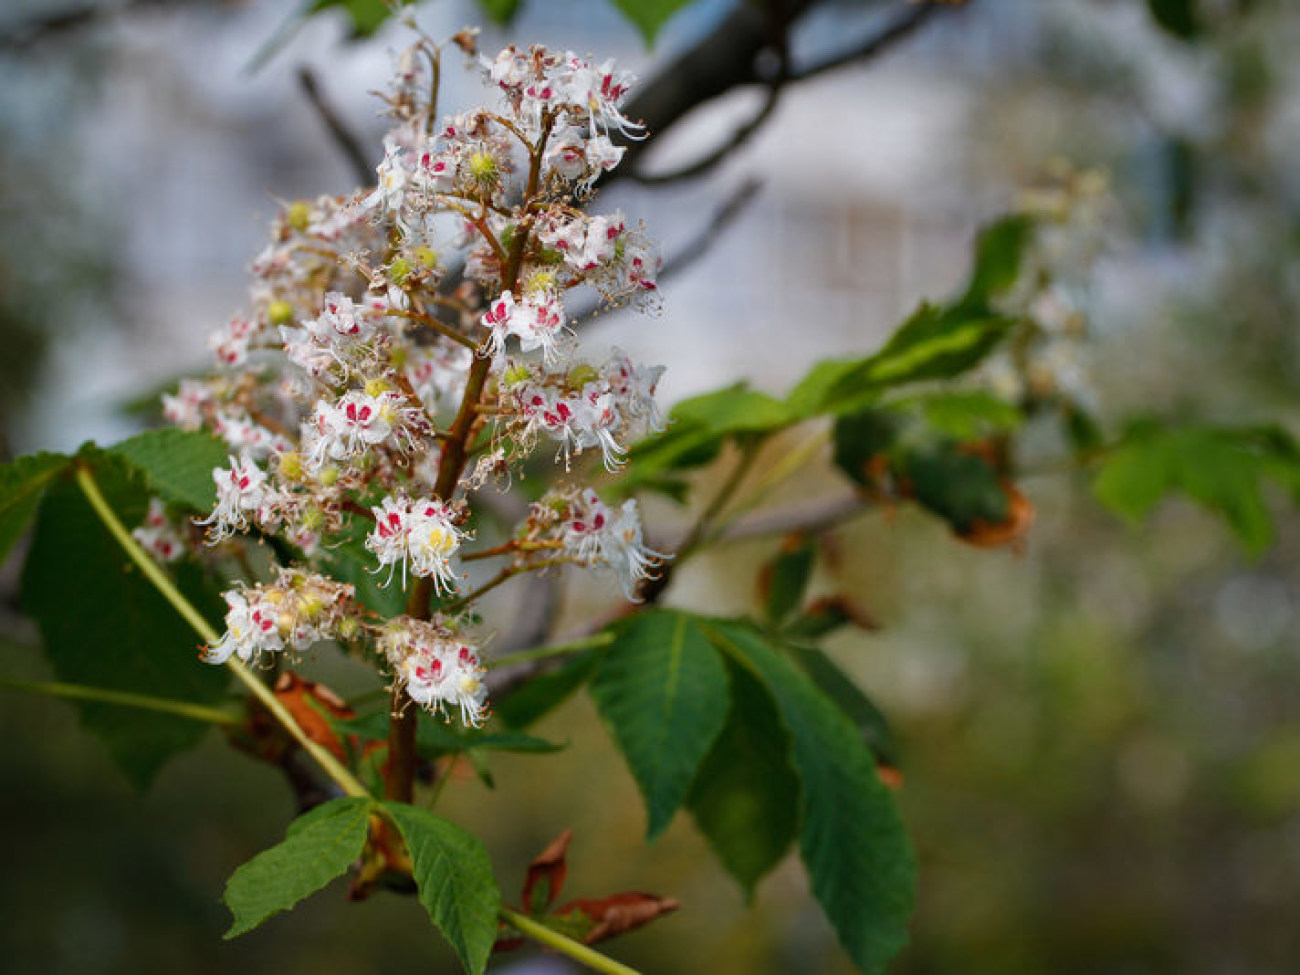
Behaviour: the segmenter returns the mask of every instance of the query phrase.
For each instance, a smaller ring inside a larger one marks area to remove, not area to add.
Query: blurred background
[[[781,394],[818,359],[872,350],[923,297],[943,298],[964,279],[972,233],[1061,160],[1110,172],[1116,217],[1090,289],[1091,336],[1080,364],[1092,404],[1111,422],[1139,413],[1227,422],[1300,421],[1300,9],[1287,0],[976,0],[926,17],[882,52],[788,86],[761,128],[702,177],[653,185],[616,180],[597,204],[645,222],[671,255],[701,238],[709,248],[666,282],[662,315],[608,314],[585,337],[669,367],[660,394],[668,401],[741,379]],[[921,859],[920,909],[897,973],[1287,973],[1300,971],[1300,652],[1300,518],[1275,497],[1279,541],[1264,558],[1248,560],[1223,526],[1192,506],[1169,502],[1141,532],[1129,531],[1090,499],[1085,476],[1047,468],[1023,483],[1039,514],[1022,552],[974,550],[917,511],[867,517],[841,532],[816,584],[853,593],[884,628],[835,636],[830,650],[889,714],[904,750],[901,804]],[[375,98],[406,38],[396,23],[354,42],[342,9],[294,23],[295,0],[136,0],[104,5],[8,0],[0,17],[0,443],[4,455],[119,439],[142,425],[132,400],[206,364],[205,335],[243,305],[247,268],[280,201],[351,190],[355,178],[297,79],[304,66],[376,162],[384,127]],[[387,895],[349,905],[340,884],[238,942],[225,943],[220,890],[233,867],[282,837],[293,799],[276,772],[228,750],[216,734],[136,796],[65,704],[2,693],[0,820],[8,840],[0,888],[1,970],[18,973],[454,972],[454,963],[417,903]],[[470,778],[445,793],[440,810],[485,836],[507,897],[517,890],[526,862],[563,828],[574,827],[567,895],[643,889],[680,898],[682,911],[613,945],[613,954],[649,973],[849,973],[793,856],[746,903],[684,815],[649,849],[637,792],[585,698],[575,699],[538,729],[570,746],[555,757],[495,760],[495,791]],[[743,17],[743,2],[698,0],[674,15],[649,51],[634,27],[604,0],[527,0],[508,27],[485,26],[482,49],[535,42],[612,57],[651,80]],[[762,86],[747,84],[689,112],[636,160],[640,172],[665,174],[706,154],[763,107]],[[811,2],[792,33],[791,62],[814,65],[877,33],[910,8],[892,0]],[[752,541],[698,561],[680,575],[671,602],[724,614],[753,608],[753,574],[773,544]],[[48,678],[17,602],[14,559],[1,573],[4,676]],[[442,38],[487,16],[469,0],[436,0],[415,8],[426,32]],[[447,110],[482,99],[476,75],[449,70]],[[562,962],[523,954],[498,962],[499,971],[564,973]],[[711,219],[750,179],[761,188],[723,227]],[[358,674],[323,660],[316,674],[346,694]],[[683,513],[652,503],[646,521],[667,536]],[[790,488],[795,494],[831,484],[829,469]]]

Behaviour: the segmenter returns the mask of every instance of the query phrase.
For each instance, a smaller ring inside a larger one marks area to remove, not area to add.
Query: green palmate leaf
[[[980,522],[991,525],[1005,522],[1010,513],[1010,501],[995,471],[983,457],[963,451],[959,445],[949,442],[908,451],[901,456],[898,467],[917,502],[946,521],[960,534],[968,533]]]
[[[765,590],[764,607],[766,618],[772,625],[778,625],[801,605],[815,565],[817,548],[815,540],[809,537],[799,537],[783,547],[765,569],[762,577]]]
[[[875,408],[840,416],[833,426],[833,461],[855,483],[868,487],[872,486],[872,475],[869,465],[872,459],[891,451],[904,426],[901,416],[890,410]]]
[[[501,906],[501,898],[487,852],[478,839],[460,827],[424,809],[387,800],[382,806],[403,837],[413,864],[413,875],[419,889],[419,899],[438,928],[450,943],[471,975],[480,975],[484,970],[498,931],[497,914]]]
[[[346,13],[351,23],[352,33],[355,38],[364,38],[372,35],[391,18],[396,10],[412,0],[316,0],[309,9],[309,15],[332,9],[341,9]]]
[[[1201,26],[1197,0],[1147,0],[1147,5],[1154,20],[1167,32],[1185,40],[1194,39],[1200,32]]]
[[[969,286],[959,305],[987,308],[991,300],[1008,292],[1019,279],[1024,256],[1034,237],[1035,222],[1027,216],[1015,215],[1003,218],[984,228],[977,237],[975,245],[975,261]]]
[[[800,782],[800,848],[816,895],[850,957],[864,972],[880,973],[908,941],[907,928],[915,897],[915,867],[913,855],[892,799],[876,774],[875,761],[854,725],[791,660],[744,624],[708,620],[704,625],[717,646],[762,682],[771,696],[791,738],[791,760]]]
[[[681,401],[672,410],[672,420],[718,434],[741,432],[766,432],[778,429],[790,422],[789,412],[782,402],[766,394],[749,388],[742,383],[736,385]]]
[[[51,484],[41,504],[22,580],[22,602],[39,626],[48,660],[60,681],[183,701],[209,703],[222,699],[227,683],[227,671],[197,661],[195,632],[138,572],[98,518],[74,482],[62,478]],[[169,756],[196,743],[206,730],[202,724],[184,719],[88,702],[77,705],[83,725],[102,739],[116,762],[138,786],[146,784]],[[96,479],[113,509],[128,527],[142,522],[149,494],[129,477],[122,464],[102,455],[96,462]],[[222,603],[194,565],[181,564],[174,575],[182,591],[208,619],[220,619]]]
[[[828,391],[843,384],[847,387],[847,379],[861,369],[865,360],[824,360],[816,364],[794,388],[786,399],[786,408],[797,419],[806,419],[820,414],[831,402],[828,397]],[[859,383],[852,394],[843,391],[834,403],[836,416],[867,408],[880,398],[881,390],[877,387]]]
[[[479,0],[480,5],[492,20],[500,24],[508,23],[516,14],[522,4],[522,0]]]
[[[141,473],[150,490],[167,501],[186,505],[198,511],[206,512],[213,507],[216,497],[213,469],[228,466],[228,448],[219,440],[206,432],[165,429],[145,432],[108,448],[107,453],[121,458]]]
[[[874,704],[843,671],[819,647],[788,647],[791,655],[824,694],[831,700],[856,724],[864,740],[879,762],[897,767],[899,757],[897,742],[885,717]]]
[[[616,640],[600,660],[590,690],[600,713],[624,755],[642,793],[647,809],[649,838],[662,832],[684,800],[698,769],[725,722],[728,703],[728,684],[721,659],[689,615],[660,611],[638,613],[615,630]]]
[[[8,464],[0,465],[0,561],[2,561],[33,515],[47,485],[68,466],[71,459],[61,454],[42,453],[19,458]]]
[[[374,804],[367,798],[344,798],[329,801],[298,818],[290,826],[283,842],[261,853],[237,869],[228,882],[223,899],[233,915],[233,923],[224,936],[229,939],[252,930],[274,915],[289,909],[345,872],[360,855],[368,833],[368,818]]]
[[[894,335],[882,350],[866,362],[860,376],[850,375],[840,380],[837,386],[850,386],[856,381],[893,385],[925,379],[946,379],[962,374],[977,364],[993,349],[1014,322],[1010,319],[961,307],[946,308],[923,304]]]
[[[613,4],[638,28],[647,46],[652,46],[660,29],[676,12],[687,5],[691,0],[612,0]]]
[[[556,670],[534,678],[502,699],[493,703],[494,715],[507,727],[517,729],[528,727],[569,699],[593,674],[602,651],[593,650],[574,655]]]
[[[687,801],[699,827],[726,868],[750,896],[756,883],[783,859],[794,839],[797,822],[797,798],[799,785],[788,759],[789,739],[768,693],[746,670],[733,664],[728,667],[732,703],[723,729],[701,767]]]
[[[942,435],[964,441],[976,440],[990,435],[1014,430],[1024,421],[1023,413],[1013,405],[986,392],[975,390],[931,394],[901,403],[897,407],[917,406],[923,418],[930,428]]]
[[[1262,478],[1269,477],[1294,490],[1300,482],[1300,466],[1289,438],[1270,436],[1270,431],[1200,427],[1165,430],[1151,425],[1135,429],[1117,449],[1105,456],[1092,488],[1100,501],[1132,523],[1140,523],[1167,494],[1179,490],[1224,518],[1248,553],[1259,555],[1273,542],[1273,523],[1262,497]]]

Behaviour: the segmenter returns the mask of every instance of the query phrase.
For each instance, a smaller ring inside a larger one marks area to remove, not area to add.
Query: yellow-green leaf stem
[[[157,563],[137,544],[110,506],[100,490],[89,467],[82,462],[75,470],[76,481],[91,506],[114,538],[141,571],[144,576],[209,645],[219,641],[220,635],[183,595]],[[349,796],[370,796],[369,792],[353,774],[327,750],[309,738],[290,713],[266,685],[242,662],[233,657],[225,664],[245,686],[325,772]]]
[[[504,907],[499,914],[503,921],[531,939],[563,953],[596,971],[613,975],[640,975],[637,971],[565,936],[541,923]]]
[[[237,725],[244,721],[240,716],[230,711],[194,703],[77,684],[54,682],[38,682],[0,678],[0,689],[115,705],[147,710],[214,724]]]

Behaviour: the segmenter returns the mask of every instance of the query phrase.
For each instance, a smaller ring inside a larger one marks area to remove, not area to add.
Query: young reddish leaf
[[[585,919],[591,925],[582,937],[583,944],[593,945],[644,925],[664,914],[677,910],[680,904],[677,900],[639,892],[625,892],[598,899],[577,899],[556,910],[556,916],[569,924]]]
[[[289,670],[279,675],[274,688],[275,695],[291,714],[310,739],[328,750],[342,761],[347,761],[347,750],[329,718],[348,720],[355,717],[355,712],[345,701],[325,685],[303,679]]]
[[[522,902],[525,912],[532,916],[544,914],[554,902],[561,890],[567,873],[567,850],[573,835],[572,829],[567,829],[554,840],[531,862],[523,885]]]
[[[979,518],[973,519],[965,530],[956,532],[958,538],[977,547],[997,547],[1016,544],[1021,541],[1035,520],[1036,510],[1027,497],[1011,482],[1003,480],[1001,485],[1008,498],[1006,519],[1000,522],[991,523]]]
[[[863,606],[847,595],[841,594],[818,598],[808,605],[801,613],[782,630],[785,635],[799,639],[815,640],[846,625],[852,625],[869,633],[881,629],[879,621]]]

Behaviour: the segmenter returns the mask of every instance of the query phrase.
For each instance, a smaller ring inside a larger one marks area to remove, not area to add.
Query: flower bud
[[[407,258],[403,256],[398,256],[392,260],[388,266],[388,275],[391,281],[395,284],[400,285],[404,284],[414,269],[412,262]]]
[[[282,300],[273,300],[267,304],[267,321],[273,327],[279,327],[291,325],[294,319],[294,308],[290,303]]]
[[[529,278],[525,287],[525,291],[533,293],[547,291],[555,288],[557,281],[557,276],[554,272],[546,271],[539,271],[533,273]]]
[[[285,216],[287,224],[295,231],[302,232],[306,230],[310,224],[312,215],[312,209],[311,204],[303,200],[298,200],[288,206]]]
[[[322,486],[327,487],[331,487],[338,481],[341,474],[339,467],[336,465],[326,465],[318,472],[317,479]]]
[[[532,378],[531,370],[526,364],[516,363],[509,366],[506,370],[503,377],[503,381],[507,387],[512,387],[528,381]]]
[[[325,609],[325,602],[316,593],[307,593],[300,596],[298,600],[298,612],[305,619],[310,621],[322,615]]]
[[[496,182],[500,172],[498,162],[492,154],[484,150],[479,150],[471,154],[467,162],[467,166],[470,177],[476,182],[482,185],[489,185]]]
[[[428,245],[422,245],[414,249],[412,253],[414,257],[421,267],[431,269],[437,266],[438,262],[438,252]]]
[[[566,382],[569,389],[575,392],[579,391],[586,385],[599,379],[599,373],[596,368],[588,364],[579,364],[570,369],[566,378]]]
[[[355,617],[349,616],[345,616],[337,622],[336,632],[339,638],[344,641],[349,641],[355,638],[360,632],[360,623]]]
[[[304,461],[301,453],[293,450],[280,455],[278,462],[278,473],[287,480],[294,481],[301,481],[305,474]]]
[[[300,524],[304,531],[314,533],[319,531],[325,526],[325,516],[321,509],[313,505],[304,508],[300,517]],[[331,468],[335,473],[335,479],[337,479],[337,468]],[[325,472],[322,470],[322,480]]]
[[[386,392],[390,392],[393,387],[383,378],[377,377],[369,379],[365,384],[364,389],[366,395],[373,397],[377,397]]]

